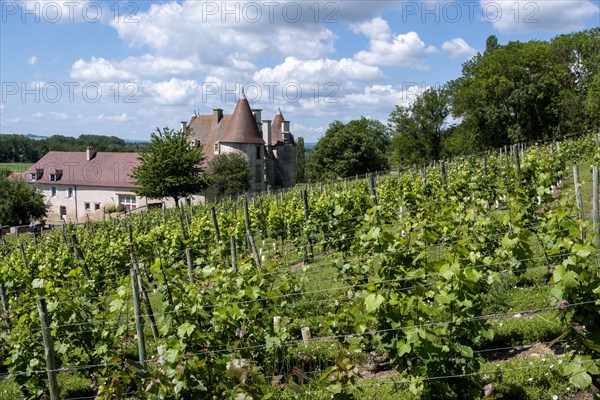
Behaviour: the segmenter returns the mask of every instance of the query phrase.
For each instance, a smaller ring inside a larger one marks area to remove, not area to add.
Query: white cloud
[[[200,87],[198,83],[194,80],[182,80],[175,78],[173,78],[168,81],[156,82],[151,82],[147,81],[142,83],[142,90],[155,101],[159,104],[166,105],[178,105],[189,104],[198,94]]]
[[[189,75],[197,71],[198,67],[193,59],[175,59],[146,54],[138,57],[128,57],[121,61],[110,61],[103,58],[92,57],[88,62],[80,58],[72,65],[70,74],[71,78],[91,81],[131,80],[143,76],[184,76]]]
[[[366,64],[386,66],[393,66],[411,68],[421,70],[425,70],[429,68],[427,64],[427,55],[437,51],[434,46],[426,46],[417,33],[412,31],[405,34],[394,35],[391,30],[386,20],[377,17],[369,21],[351,25],[351,29],[356,33],[361,33],[368,37],[370,41],[370,47],[368,51],[360,51],[353,58]]]
[[[121,122],[125,122],[129,120],[129,118],[127,114],[126,113],[122,113],[118,115],[106,116],[103,114],[98,115],[96,118],[99,121],[106,121]]]
[[[295,82],[307,88],[316,83],[324,84],[328,82],[334,82],[341,86],[347,85],[349,81],[353,80],[362,81],[371,81],[383,78],[382,72],[375,66],[368,65],[359,61],[343,58],[339,60],[327,59],[302,60],[294,57],[287,57],[284,62],[272,68],[264,68],[254,74],[253,81],[260,82],[277,82],[282,85],[286,82]]]
[[[508,33],[538,31],[546,31],[561,32],[582,29],[587,19],[594,18],[598,20],[597,14],[600,13],[600,7],[589,0],[554,0],[536,1],[514,0],[509,1],[487,0],[480,0],[480,5],[482,9],[483,20],[492,24],[494,28],[503,33]]]
[[[120,68],[117,64],[103,58],[92,57],[92,58],[89,62],[82,59],[77,60],[72,66],[70,74],[70,78],[87,81],[120,81],[131,80],[135,78],[135,74]]]
[[[35,118],[41,118],[45,115],[41,112],[36,112],[31,115]]]
[[[67,113],[63,112],[53,112],[55,111],[49,113],[56,119],[61,120],[67,120],[69,117]]]
[[[33,56],[29,58],[28,57],[27,62],[32,66],[33,66],[37,63],[38,59],[36,56]]]
[[[460,38],[455,38],[449,41],[445,41],[442,46],[442,49],[448,53],[452,58],[468,59],[474,56],[477,52],[477,50],[470,46],[464,39]]]
[[[147,11],[136,14],[137,23],[128,23],[121,21],[113,24],[120,37],[133,46],[147,46],[153,49],[157,55],[177,58],[195,55],[201,65],[208,66],[224,65],[232,55],[236,54],[238,59],[252,63],[263,54],[274,56],[320,57],[333,51],[334,34],[321,23],[315,23],[308,12],[311,5],[298,2],[274,2],[271,10],[261,2],[245,1],[229,2],[204,2],[188,0],[181,3],[172,2],[161,4],[153,4]],[[298,6],[302,8],[300,20],[295,21],[295,10]],[[287,17],[283,17],[283,9],[287,7]],[[258,14],[256,5],[262,5]]]

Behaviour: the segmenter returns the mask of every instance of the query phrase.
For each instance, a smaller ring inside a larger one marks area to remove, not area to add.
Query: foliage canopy
[[[32,186],[20,179],[9,179],[0,175],[0,224],[7,225],[20,225],[29,223],[33,219],[39,219],[46,217],[47,206],[44,201],[44,196]]]
[[[208,170],[212,186],[214,187],[219,195],[231,195],[240,194],[250,189],[250,183],[252,176],[252,172],[246,158],[241,154],[237,152],[231,152],[218,155],[210,162]]]
[[[190,195],[197,194],[207,187],[207,179],[202,166],[205,158],[202,152],[202,146],[193,147],[188,139],[189,131],[175,131],[166,127],[151,134],[151,142],[139,156],[140,165],[133,169],[133,176],[140,187],[136,190],[138,195],[154,199],[159,199],[169,197],[173,198],[177,206],[179,200]]]

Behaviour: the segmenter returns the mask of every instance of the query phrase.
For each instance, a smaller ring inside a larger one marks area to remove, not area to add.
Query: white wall
[[[119,205],[119,195],[127,195],[136,197],[136,207],[142,207],[154,203],[164,203],[168,207],[174,207],[174,202],[172,198],[159,200],[149,199],[136,195],[131,188],[86,186],[41,184],[34,185],[42,192],[49,207],[47,215],[47,222],[60,222],[60,206],[66,207],[66,217],[67,221],[78,222],[85,222],[88,218],[91,220],[102,220],[104,217],[104,209]],[[204,202],[204,196],[197,195],[190,198],[193,204]],[[53,186],[57,188],[57,197],[52,197],[51,195]],[[68,188],[73,188],[73,196],[68,198]],[[89,210],[84,209],[87,202],[90,205]],[[184,204],[185,199],[181,199],[179,204]],[[100,210],[95,210],[97,203]]]
[[[248,161],[252,173],[251,186],[250,191],[254,192],[259,191],[266,191],[266,186],[264,174],[264,161],[265,151],[264,146],[255,144],[241,143],[220,143],[220,154],[235,152],[242,154]],[[261,147],[261,157],[257,160],[256,153],[256,148]],[[257,179],[257,173],[258,175],[260,179]]]

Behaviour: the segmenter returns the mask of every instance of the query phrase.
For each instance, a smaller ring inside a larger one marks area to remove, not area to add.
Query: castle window
[[[261,159],[261,146],[257,146],[256,149],[256,157],[257,159]]]
[[[58,197],[58,192],[57,187],[53,186],[51,188],[51,197]]]
[[[214,152],[215,154],[219,154],[220,152],[220,146],[219,142],[216,142],[214,145]]]

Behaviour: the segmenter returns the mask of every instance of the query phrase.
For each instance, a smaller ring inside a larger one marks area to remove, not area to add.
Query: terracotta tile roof
[[[223,137],[219,138],[219,141],[226,143],[236,143],[265,144],[260,133],[248,102],[244,94],[242,94],[236,105],[236,106]]]
[[[25,173],[21,172],[13,172],[9,174],[7,178],[9,180],[24,180],[25,178]]]
[[[56,185],[72,185],[131,188],[138,187],[131,175],[132,169],[139,164],[138,153],[97,152],[91,160],[87,161],[86,152],[65,152],[51,151],[25,172],[26,181],[40,183]],[[51,181],[51,175],[62,170],[62,175],[57,181]],[[32,180],[31,174],[43,170],[41,175],[36,181]]]

